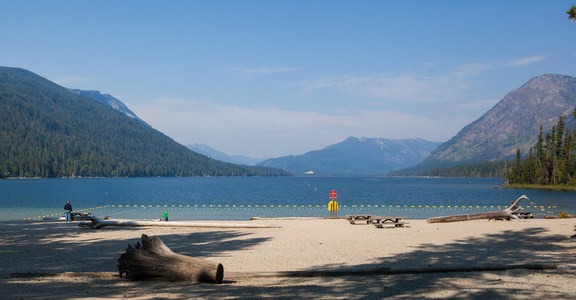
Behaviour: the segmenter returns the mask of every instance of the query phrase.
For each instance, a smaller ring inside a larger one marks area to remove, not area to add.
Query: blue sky
[[[570,23],[565,13],[576,1],[528,0],[408,1],[271,0],[265,1],[53,1],[1,0],[0,5],[0,65],[25,68],[66,87],[101,91],[121,100],[152,126],[182,144],[205,143],[228,154],[265,158],[304,153],[337,143],[348,137],[421,138],[433,141],[446,141],[490,109],[507,94],[535,76],[548,73],[576,76],[576,23]]]

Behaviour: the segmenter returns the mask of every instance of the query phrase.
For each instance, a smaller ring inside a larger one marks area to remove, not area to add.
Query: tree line
[[[515,161],[505,164],[504,175],[504,182],[509,185],[518,184],[549,185],[572,185],[576,184],[576,158],[575,154],[576,146],[576,130],[568,128],[566,128],[566,121],[564,116],[560,116],[556,125],[552,127],[551,132],[544,135],[541,125],[540,130],[536,144],[530,148],[528,154],[523,158],[519,148],[516,152]],[[576,109],[572,114],[576,119]]]

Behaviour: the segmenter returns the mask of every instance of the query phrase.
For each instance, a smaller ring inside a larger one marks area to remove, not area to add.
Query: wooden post
[[[204,282],[207,283],[222,283],[224,274],[224,270],[222,264],[216,263],[175,253],[163,243],[158,236],[150,238],[145,234],[141,234],[142,245],[139,241],[133,248],[130,244],[124,253],[119,257],[117,267],[121,278],[124,273],[126,278],[134,280],[145,279],[156,279],[172,281]]]
[[[494,211],[482,213],[459,215],[427,218],[427,223],[437,223],[454,222],[472,220],[484,219],[507,218],[518,218],[513,213],[521,209],[521,208],[517,206],[518,202],[522,199],[528,199],[528,196],[522,195],[511,204],[507,209],[500,211]]]

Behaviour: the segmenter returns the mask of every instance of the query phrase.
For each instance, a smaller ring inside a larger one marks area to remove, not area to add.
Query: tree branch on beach
[[[500,211],[494,211],[481,213],[460,215],[437,217],[428,218],[427,221],[429,223],[440,223],[453,222],[473,220],[484,219],[499,219],[514,218],[518,218],[514,213],[522,209],[518,205],[519,201],[523,199],[528,200],[528,196],[522,195],[513,202],[507,209]]]

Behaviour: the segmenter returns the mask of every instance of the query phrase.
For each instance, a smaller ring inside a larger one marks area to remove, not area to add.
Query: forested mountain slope
[[[511,92],[507,95],[491,109],[478,119],[465,127],[454,137],[436,149],[426,161],[472,162],[508,159],[513,159],[517,149],[524,153],[536,143],[541,125],[546,133],[555,125],[560,115],[568,116],[568,122],[573,122],[572,112],[576,104],[576,78],[567,76],[552,74],[546,74],[531,79],[521,87]]]
[[[553,74],[545,74],[533,78],[519,88],[509,93],[491,109],[475,121],[466,126],[455,136],[432,152],[430,156],[423,162],[412,168],[393,173],[397,175],[443,175],[435,171],[429,172],[435,169],[457,166],[471,165],[483,169],[482,165],[489,162],[496,167],[504,165],[497,161],[513,160],[518,149],[525,155],[536,142],[542,125],[543,132],[550,132],[552,128],[558,121],[559,116],[566,116],[566,127],[573,127],[575,122],[572,116],[572,112],[576,106],[576,77]],[[488,173],[494,173],[492,169]]]
[[[214,160],[196,153],[177,143],[165,135],[142,122],[108,106],[72,93],[67,89],[26,70],[16,68],[0,67],[0,177],[51,177],[74,176],[106,177],[115,176],[234,176],[271,175],[287,175],[287,172],[268,168],[239,166]]]

